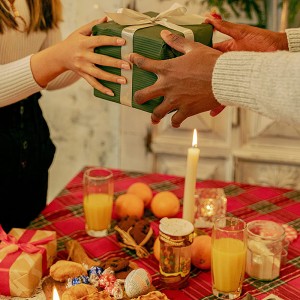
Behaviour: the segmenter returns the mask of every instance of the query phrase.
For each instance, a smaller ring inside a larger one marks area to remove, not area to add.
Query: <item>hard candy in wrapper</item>
[[[147,293],[150,289],[152,280],[150,274],[144,269],[140,268],[130,272],[128,276],[126,277],[124,287],[125,287],[125,291],[128,297],[131,298],[137,297],[140,295]]]

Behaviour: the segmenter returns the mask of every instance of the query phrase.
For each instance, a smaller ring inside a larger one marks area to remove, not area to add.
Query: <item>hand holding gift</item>
[[[96,48],[95,52],[101,54],[125,60],[129,58],[130,53],[134,52],[149,58],[157,60],[164,60],[182,55],[183,54],[173,49],[161,38],[160,33],[162,30],[168,28],[171,32],[179,34],[187,38],[209,46],[212,46],[212,26],[209,24],[203,24],[204,18],[196,15],[186,14],[186,8],[179,5],[175,5],[168,10],[159,14],[152,12],[143,14],[127,9],[123,9],[118,13],[108,13],[107,15],[114,20],[109,22],[97,25],[93,27],[93,35],[99,35],[118,36],[126,39],[126,45],[121,47],[104,47]],[[127,84],[121,86],[112,82],[107,82],[100,80],[101,84],[114,91],[115,96],[109,96],[100,92],[99,90],[94,90],[95,96],[149,112],[152,112],[155,107],[162,102],[163,98],[160,95],[143,104],[134,102],[133,97],[134,93],[155,83],[157,79],[157,75],[149,70],[144,70],[140,69],[135,66],[130,70],[122,70],[110,67],[101,66],[100,68],[107,72],[126,77]]]

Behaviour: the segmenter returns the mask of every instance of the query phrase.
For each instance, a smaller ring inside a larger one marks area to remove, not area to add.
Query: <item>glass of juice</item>
[[[84,173],[83,180],[84,195],[83,204],[84,212],[86,223],[86,231],[90,236],[99,237],[107,235],[108,229],[110,228],[112,211],[113,203],[114,187],[113,174],[109,169],[101,168],[88,168]]]
[[[216,220],[214,223],[212,234],[212,289],[214,295],[221,299],[234,299],[239,297],[242,291],[242,285],[245,273],[246,257],[246,224],[243,220],[233,217],[223,217]]]

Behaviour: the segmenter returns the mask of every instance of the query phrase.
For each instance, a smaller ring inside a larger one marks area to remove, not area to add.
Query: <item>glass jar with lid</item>
[[[161,218],[159,228],[160,250],[160,259],[159,268],[163,285],[171,289],[179,289],[185,287],[188,283],[191,266],[191,247],[194,237],[194,227],[192,223],[186,220],[178,218]]]

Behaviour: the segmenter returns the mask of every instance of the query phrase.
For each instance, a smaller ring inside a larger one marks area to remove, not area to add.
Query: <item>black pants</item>
[[[26,99],[14,104],[0,108],[0,223],[7,233],[12,227],[24,228],[29,225],[30,221],[37,217],[46,204],[47,189],[48,183],[48,170],[53,160],[55,151],[55,147],[50,138],[48,127],[44,118],[38,102],[41,94],[37,93]]]

